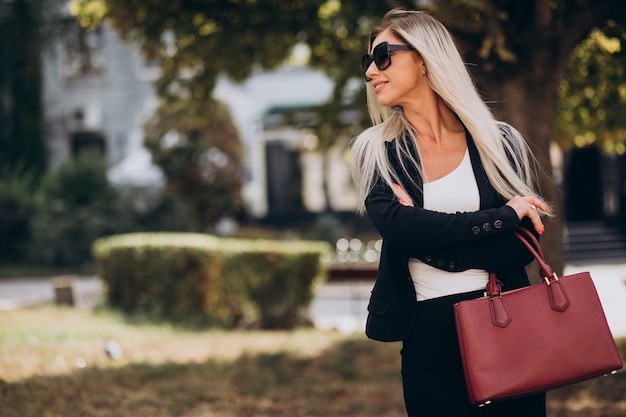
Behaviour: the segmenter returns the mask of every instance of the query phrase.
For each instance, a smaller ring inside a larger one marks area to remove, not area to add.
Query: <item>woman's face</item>
[[[421,93],[425,87],[429,87],[425,75],[425,67],[423,67],[423,61],[417,52],[413,50],[390,51],[391,60],[392,64],[383,71],[379,70],[375,63],[371,64],[365,73],[378,97],[379,103],[383,106],[405,106],[415,99],[420,97]],[[384,30],[374,39],[371,52],[378,45],[384,42],[394,45],[404,45],[408,44],[388,30]]]

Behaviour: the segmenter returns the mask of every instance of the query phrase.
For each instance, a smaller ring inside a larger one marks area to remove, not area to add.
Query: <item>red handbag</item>
[[[501,293],[501,284],[492,273],[486,288],[486,297],[459,302],[454,305],[457,332],[469,398],[472,403],[482,406],[496,401],[518,397],[545,391],[598,376],[615,373],[624,366],[609,328],[591,276],[588,272],[558,277],[546,263],[539,243],[531,233],[524,229],[518,229],[515,234],[531,252],[539,264],[543,280],[540,284]],[[525,234],[531,243],[521,235]]]

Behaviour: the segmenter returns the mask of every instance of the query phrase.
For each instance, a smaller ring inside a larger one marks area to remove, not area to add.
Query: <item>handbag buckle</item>
[[[489,297],[489,300],[493,300],[494,296],[493,294],[485,292],[484,295],[485,297]],[[500,289],[497,294],[497,298],[502,298],[502,293],[501,289]]]
[[[549,287],[552,283],[552,279],[551,281],[552,278],[554,282],[558,282],[560,280],[555,272],[553,272],[553,276],[551,277],[543,277],[543,279]]]

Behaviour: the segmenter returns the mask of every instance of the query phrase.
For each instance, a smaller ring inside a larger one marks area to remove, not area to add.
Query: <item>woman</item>
[[[405,403],[409,416],[545,416],[545,398],[543,394],[492,404],[481,409],[468,403],[453,317],[453,303],[482,296],[490,271],[497,272],[505,291],[529,285],[524,266],[533,258],[513,234],[517,226],[524,226],[538,236],[545,230],[540,216],[550,209],[534,189],[527,146],[517,131],[505,123],[496,121],[478,94],[449,33],[441,23],[423,12],[392,10],[371,34],[369,54],[363,56],[363,69],[367,82],[368,104],[374,126],[363,132],[353,144],[353,174],[361,200],[360,213],[366,212],[384,239],[377,279],[370,299],[366,333],[372,339],[383,341],[402,341],[402,375]]]

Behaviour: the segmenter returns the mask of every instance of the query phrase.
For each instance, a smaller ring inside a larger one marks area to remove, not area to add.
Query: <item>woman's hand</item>
[[[393,191],[395,196],[399,199],[399,203],[404,206],[413,207],[414,207],[413,201],[406,191],[399,184],[395,183],[393,185]]]
[[[544,234],[545,228],[542,222],[541,217],[537,210],[539,209],[545,212],[549,212],[549,208],[536,198],[532,196],[527,196],[523,197],[519,196],[515,196],[509,200],[506,204],[515,210],[520,220],[527,216],[530,219],[535,229],[538,234]]]

